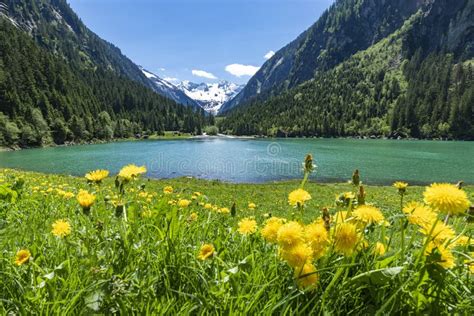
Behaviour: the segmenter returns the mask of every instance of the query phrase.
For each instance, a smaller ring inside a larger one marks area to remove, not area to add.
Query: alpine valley
[[[172,82],[162,78],[148,70],[141,67],[143,74],[153,83],[155,91],[181,104],[202,108],[213,115],[216,115],[223,105],[234,97],[243,89],[244,85],[240,85],[226,81],[222,81],[215,83],[195,83],[188,81],[182,81],[175,83],[176,80]]]

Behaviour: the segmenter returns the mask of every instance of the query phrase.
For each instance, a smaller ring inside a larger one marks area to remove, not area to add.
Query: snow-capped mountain
[[[167,97],[171,99],[180,104],[196,107],[201,107],[201,104],[190,97],[183,91],[179,88],[173,84],[161,78],[155,74],[147,70],[142,67],[140,67],[141,70],[146,77],[152,82],[154,86],[154,90],[159,94]]]
[[[217,113],[224,103],[231,99],[243,89],[244,85],[240,85],[224,81],[216,83],[199,83],[199,84],[188,81],[182,81],[176,85],[180,90],[184,92],[187,96],[201,104],[199,105],[208,112],[216,115]]]

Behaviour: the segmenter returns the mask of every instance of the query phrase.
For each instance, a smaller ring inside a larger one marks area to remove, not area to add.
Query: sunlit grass
[[[327,312],[336,314],[363,313],[449,313],[472,314],[472,241],[472,225],[465,214],[446,218],[445,214],[437,214],[438,223],[446,222],[455,231],[454,238],[442,241],[454,259],[454,266],[446,268],[437,251],[427,252],[434,238],[423,234],[420,227],[408,221],[400,207],[411,201],[423,202],[424,187],[408,187],[402,195],[396,187],[363,186],[365,196],[361,196],[360,183],[324,184],[292,181],[263,184],[234,184],[185,178],[165,180],[149,180],[141,178],[136,168],[129,168],[129,172],[118,178],[111,177],[89,182],[83,178],[9,170],[0,170],[0,244],[2,251],[0,262],[0,313],[40,313],[76,314],[101,313],[234,313],[245,314],[298,313],[303,314]],[[316,236],[327,228],[328,243],[312,243],[310,239],[297,239],[298,251],[276,237],[272,243],[262,231],[269,219],[277,217],[292,221],[307,231],[312,227]],[[343,219],[334,215],[342,211],[349,212],[344,223],[355,226],[359,237],[353,246],[346,244],[350,251],[339,251],[341,245],[336,242]],[[370,212],[357,220],[358,213],[352,214],[364,202],[382,212],[383,220]],[[298,194],[288,200],[290,192],[302,187],[312,198]],[[474,187],[468,186],[464,188],[470,201],[474,201]],[[28,260],[16,256],[19,250],[27,250],[31,255]],[[315,270],[299,267],[301,255]],[[368,226],[363,220],[373,215],[376,221]],[[309,258],[304,258],[306,244],[312,249]],[[79,194],[83,189],[96,198]]]

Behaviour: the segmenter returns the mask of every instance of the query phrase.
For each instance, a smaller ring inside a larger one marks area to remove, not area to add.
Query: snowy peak
[[[161,78],[155,74],[147,70],[142,67],[139,68],[145,76],[152,82],[154,90],[159,94],[167,97],[171,99],[180,104],[196,107],[201,107],[200,103],[187,96],[181,89],[169,82]]]
[[[153,84],[155,91],[160,94],[168,97],[181,104],[201,107],[206,111],[212,114],[217,114],[222,105],[234,97],[242,90],[244,86],[226,81],[221,81],[217,83],[195,83],[187,80],[174,84],[141,67],[140,68],[142,72]]]
[[[217,113],[224,103],[231,99],[243,89],[244,85],[239,85],[225,81],[221,81],[217,83],[195,83],[188,81],[183,81],[175,85],[189,97],[196,101],[207,111],[213,114],[217,114]]]

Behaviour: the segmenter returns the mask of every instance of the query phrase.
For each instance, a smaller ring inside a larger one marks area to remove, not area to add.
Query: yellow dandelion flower
[[[300,288],[308,288],[313,287],[317,284],[319,280],[319,275],[315,272],[317,271],[314,265],[310,263],[306,263],[301,267],[296,268],[294,276],[297,281],[297,283]]]
[[[470,204],[466,192],[454,185],[445,183],[437,184],[439,183],[435,183],[428,187],[427,187],[424,193],[424,201],[430,206],[434,209],[444,214],[457,215],[464,213],[469,208]]]
[[[434,222],[426,224],[421,225],[421,227],[420,232],[426,236],[430,236],[436,244],[441,244],[445,242],[446,241],[453,239],[455,236],[455,232],[450,226],[438,221],[434,227]],[[431,236],[430,234],[431,231]]]
[[[351,223],[343,223],[336,226],[334,233],[334,249],[338,252],[347,256],[352,255],[360,239],[359,234],[355,225]]]
[[[409,183],[398,181],[394,183],[393,182],[393,187],[395,187],[401,195],[405,193]]]
[[[66,220],[56,220],[52,225],[52,234],[58,237],[64,237],[70,234],[71,232],[71,227],[70,223]]]
[[[139,197],[144,198],[148,198],[148,193],[146,192],[140,192],[138,195]]]
[[[94,203],[96,198],[95,195],[92,194],[85,190],[80,190],[76,197],[78,202],[79,202],[80,206],[86,209],[90,208]]]
[[[295,221],[290,221],[279,228],[277,235],[277,240],[279,245],[284,248],[290,248],[302,242],[304,235],[304,230],[302,225]]]
[[[312,251],[311,247],[304,243],[300,243],[290,248],[281,249],[280,253],[280,257],[289,264],[293,268],[302,266],[307,263],[312,261],[313,257],[312,256]]]
[[[324,256],[326,250],[329,243],[329,236],[327,231],[325,228],[323,223],[319,222],[320,223],[313,223],[305,227],[304,232],[304,237],[307,244],[311,247],[313,251],[313,255],[316,260]]]
[[[249,202],[248,207],[250,210],[254,210],[256,208],[256,204],[254,203],[250,203]]]
[[[198,218],[198,214],[195,212],[193,212],[193,214],[192,212],[188,218],[188,221],[196,221]]]
[[[265,225],[261,230],[261,234],[266,241],[272,243],[276,243],[277,239],[278,231],[280,228],[284,223],[284,219],[276,217],[271,217],[266,221]]]
[[[191,201],[186,199],[180,199],[178,202],[178,206],[181,208],[185,208],[189,206],[191,203]]]
[[[92,171],[86,174],[85,177],[89,182],[99,183],[103,180],[108,177],[109,173],[109,171],[107,170],[94,170],[96,171]]]
[[[218,212],[219,213],[224,214],[228,214],[230,213],[230,209],[226,207],[222,207],[224,208],[221,208],[217,210]]]
[[[429,243],[425,251],[425,255],[430,255],[434,258],[435,258],[437,264],[445,269],[450,269],[454,267],[455,267],[455,258],[451,251],[447,248],[441,245],[437,245],[434,243]]]
[[[437,218],[437,214],[431,210],[428,206],[418,202],[408,202],[403,209],[403,212],[407,215],[407,220],[412,224],[420,226],[424,226],[434,222]]]
[[[215,253],[215,249],[213,245],[211,244],[204,244],[200,249],[198,257],[198,259],[203,260],[205,260],[211,257]]]
[[[249,218],[245,218],[241,220],[240,220],[238,224],[238,232],[243,235],[250,235],[256,232],[257,228],[257,222],[253,219]]]
[[[348,212],[346,211],[340,211],[338,212],[337,212],[333,215],[332,222],[334,222],[336,225],[344,223],[347,219],[348,221]]]
[[[305,202],[310,200],[311,199],[311,195],[306,191],[302,189],[298,189],[291,192],[288,197],[288,203],[293,206],[302,206],[306,203]]]
[[[212,208],[212,204],[208,203],[207,202],[204,206],[205,209],[211,209]]]
[[[198,197],[202,195],[202,193],[200,192],[193,192],[193,195],[198,196]]]
[[[62,198],[69,199],[75,196],[75,194],[71,192],[65,192],[62,196],[64,197]]]
[[[347,206],[350,202],[356,198],[355,194],[352,192],[344,192],[336,196],[336,200],[335,200],[337,205]]]
[[[25,249],[21,249],[16,253],[15,260],[15,264],[19,266],[24,264],[27,263],[31,256],[31,254],[29,250]]]
[[[144,166],[140,166],[140,167],[133,164],[131,164],[122,168],[119,173],[118,176],[119,177],[126,181],[130,181],[135,179],[142,174],[146,173],[147,171],[146,167]]]
[[[473,245],[474,243],[474,239],[472,239],[469,237],[464,235],[460,235],[454,240],[453,245],[454,246],[464,246]]]
[[[374,250],[374,254],[378,256],[382,256],[386,253],[386,249],[384,244],[380,242],[377,242],[375,245]]]
[[[356,220],[365,224],[379,224],[383,223],[385,219],[381,211],[377,208],[373,206],[367,205],[362,205],[353,211],[353,215]]]

